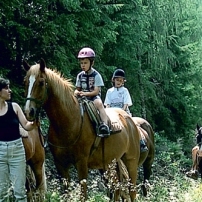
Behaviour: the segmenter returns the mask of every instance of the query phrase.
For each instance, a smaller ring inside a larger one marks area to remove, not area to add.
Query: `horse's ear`
[[[23,66],[26,71],[28,71],[30,69],[30,65],[25,61],[27,60],[23,60]]]
[[[44,59],[42,58],[41,57],[40,64],[40,69],[42,72],[46,72],[45,71],[46,64]]]
[[[200,127],[197,122],[197,130],[201,129],[200,128]]]

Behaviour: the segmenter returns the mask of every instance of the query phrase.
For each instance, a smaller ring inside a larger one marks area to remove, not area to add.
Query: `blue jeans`
[[[15,202],[27,202],[26,189],[25,190],[26,174],[26,164],[25,151],[23,143],[21,138],[18,139],[13,141],[3,142],[5,141],[0,141],[0,202],[10,201],[9,200],[10,190],[13,189],[14,196],[15,198]]]

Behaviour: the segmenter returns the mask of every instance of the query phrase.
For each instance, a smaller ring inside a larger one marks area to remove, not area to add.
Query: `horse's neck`
[[[79,131],[74,130],[76,129],[74,128],[78,128],[78,124],[80,124],[81,120],[81,114],[79,105],[77,101],[73,97],[68,95],[67,98],[66,102],[65,102],[61,100],[59,95],[55,94],[52,94],[48,99],[44,107],[45,110],[52,126],[52,127],[59,128],[65,127],[68,129],[64,129],[75,133]]]

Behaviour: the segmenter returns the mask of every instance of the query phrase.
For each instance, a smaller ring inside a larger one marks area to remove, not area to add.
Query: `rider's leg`
[[[100,131],[99,133],[101,134],[110,135],[110,131],[108,126],[107,123],[108,125],[107,121],[108,123],[108,118],[106,113],[101,99],[96,99],[95,98],[94,103],[100,114],[101,119],[103,122],[100,126],[100,128],[99,126]]]
[[[100,116],[102,120],[105,124],[107,124],[108,118],[106,113],[102,102],[101,99],[96,99],[95,98],[94,103],[100,114]]]

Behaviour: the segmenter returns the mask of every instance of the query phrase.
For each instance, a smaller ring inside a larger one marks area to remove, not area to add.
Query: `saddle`
[[[86,110],[89,116],[91,121],[94,126],[96,132],[98,135],[98,128],[102,122],[99,112],[95,106],[93,101],[88,100],[85,98],[81,98],[83,99],[79,100],[81,110]],[[112,115],[113,116],[108,117],[108,125],[110,129],[110,134],[114,134],[120,132],[122,129],[120,121],[117,117]]]

